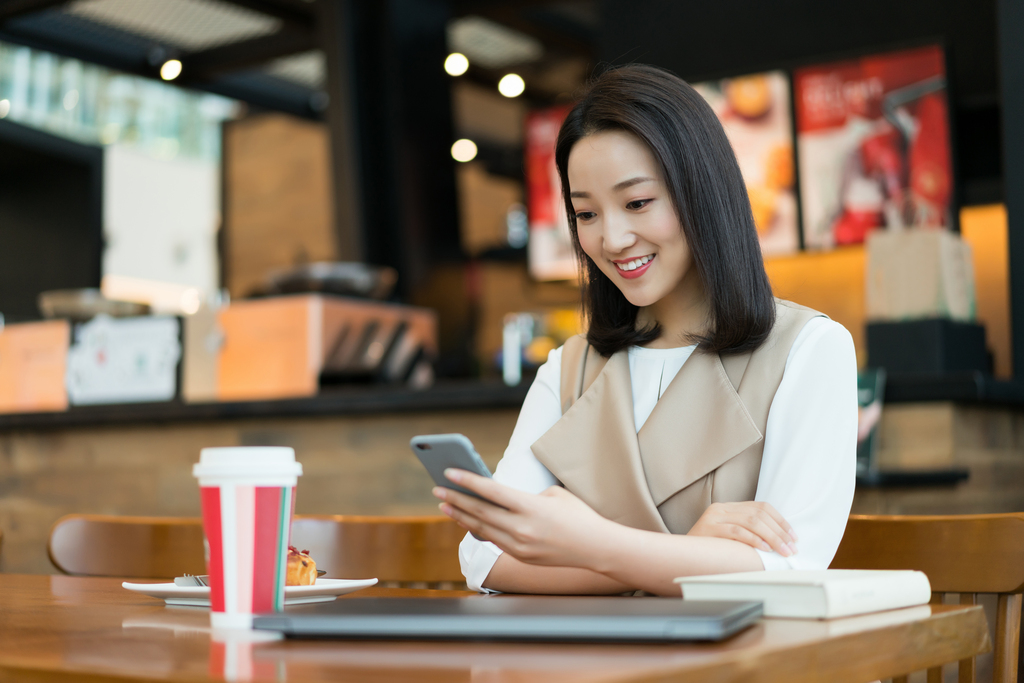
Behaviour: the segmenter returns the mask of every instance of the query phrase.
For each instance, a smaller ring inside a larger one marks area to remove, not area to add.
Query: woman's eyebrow
[[[616,191],[620,191],[629,187],[645,182],[655,181],[655,179],[650,177],[640,176],[621,181],[615,185],[613,189]]]
[[[641,183],[654,181],[655,178],[640,176],[624,180],[616,184],[613,188],[614,191],[619,191]],[[570,194],[570,198],[590,198],[590,193],[583,191],[572,191]]]

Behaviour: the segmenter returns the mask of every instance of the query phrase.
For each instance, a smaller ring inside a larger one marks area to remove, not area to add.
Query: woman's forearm
[[[679,596],[679,587],[672,582],[675,577],[763,570],[764,566],[757,552],[749,545],[728,539],[659,533],[639,530],[616,524],[610,526],[608,541],[595,550],[588,568],[612,581],[631,586],[659,595]]]
[[[482,585],[489,589],[512,593],[555,594],[618,594],[636,589],[590,569],[571,567],[554,567],[526,564],[507,553],[503,553],[497,560]]]
[[[672,579],[681,576],[763,570],[763,565],[756,551],[748,545],[727,539],[658,533],[638,530],[616,524],[610,531],[612,540],[595,551],[589,567],[553,567],[528,564],[505,552],[500,556],[483,583],[484,587],[505,592],[547,594],[616,594],[638,589],[659,595],[678,596],[679,589]]]

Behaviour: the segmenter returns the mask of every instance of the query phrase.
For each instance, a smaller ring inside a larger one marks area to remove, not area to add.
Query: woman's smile
[[[612,261],[618,270],[621,277],[628,279],[635,279],[641,277],[649,268],[655,257],[655,254],[649,254],[638,258],[622,259]]]

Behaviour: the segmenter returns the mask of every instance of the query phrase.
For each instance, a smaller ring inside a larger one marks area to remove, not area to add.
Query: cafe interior
[[[683,2],[660,0],[6,0],[0,3],[0,680],[833,681],[1018,681],[1024,567],[1024,193],[1024,7],[1013,0],[883,0]],[[492,472],[506,449],[528,389],[549,353],[588,328],[581,310],[580,275],[553,155],[559,127],[592,78],[626,63],[667,68],[693,86],[720,119],[742,172],[773,295],[819,311],[848,330],[856,352],[859,414],[852,513],[832,569],[920,570],[931,583],[923,605],[839,619],[762,619],[720,642],[600,642],[562,634],[474,640],[457,636],[258,640],[211,628],[206,610],[138,586],[155,581],[214,574],[205,497],[192,471],[204,449],[284,448],[302,465],[291,504],[290,542],[355,596],[460,599],[490,605],[505,599],[468,593],[458,556],[465,530],[440,513],[429,473],[409,449],[417,435],[463,434]]]

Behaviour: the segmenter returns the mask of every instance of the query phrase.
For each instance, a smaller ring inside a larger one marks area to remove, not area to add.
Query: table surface
[[[159,680],[170,681],[228,680],[384,682],[392,681],[605,683],[671,681],[829,681],[858,683],[965,658],[991,649],[987,627],[981,606],[924,606],[829,621],[766,619],[722,643],[641,645],[431,642],[364,642],[287,640],[258,644],[210,633],[207,611],[191,608],[168,608],[160,601],[124,590],[117,579],[0,574],[0,680]],[[370,588],[354,595],[444,597],[470,594],[452,591]]]

